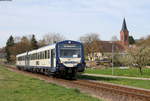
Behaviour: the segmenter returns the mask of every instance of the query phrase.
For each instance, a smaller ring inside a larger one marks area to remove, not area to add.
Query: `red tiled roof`
[[[110,41],[100,41],[102,51],[105,52],[112,52],[112,42]],[[113,43],[114,45],[114,51],[122,52],[126,50],[125,46],[122,45],[120,41],[117,41]]]

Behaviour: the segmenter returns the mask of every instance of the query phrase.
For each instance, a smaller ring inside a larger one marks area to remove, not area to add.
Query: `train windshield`
[[[60,47],[60,55],[59,53],[60,58],[80,58],[81,56],[81,46],[77,45],[72,45],[68,46],[67,44],[67,46],[63,45],[64,46]]]

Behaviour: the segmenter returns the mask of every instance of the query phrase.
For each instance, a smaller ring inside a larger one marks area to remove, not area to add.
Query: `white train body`
[[[46,46],[38,49],[36,50],[31,51],[20,54],[17,55],[16,64],[19,69],[22,69],[30,71],[37,70],[40,72],[48,71],[50,73],[59,74],[63,74],[68,75],[68,73],[71,74],[75,74],[78,72],[83,72],[85,67],[84,57],[84,53],[83,46],[80,42],[68,40],[60,42],[59,42],[55,44]]]

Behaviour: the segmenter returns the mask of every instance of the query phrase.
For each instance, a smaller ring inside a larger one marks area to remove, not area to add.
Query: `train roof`
[[[49,45],[42,47],[38,49],[37,48],[37,52],[44,51],[42,50],[54,49],[56,45],[57,44],[52,44],[50,45]]]
[[[39,52],[50,49],[54,49],[57,44],[60,44],[65,43],[63,44],[71,42],[71,43],[75,43],[82,44],[80,42],[71,40],[63,40],[65,41],[56,42],[58,43],[48,45],[35,50],[33,50],[19,54],[15,57],[17,57],[26,55],[28,53],[29,54],[33,54],[37,52]]]
[[[39,48],[35,50],[33,50],[19,54],[15,57],[17,57],[26,55],[28,53],[29,54],[33,54],[37,52],[39,52],[50,49],[54,49],[56,44],[52,44],[50,45],[49,45]]]
[[[27,52],[26,52],[16,55],[16,57],[23,56],[27,54]]]
[[[73,43],[80,44],[82,43],[78,41],[68,40],[63,40],[65,41],[61,41],[56,44],[60,44],[64,43],[62,44],[70,43],[75,44]]]

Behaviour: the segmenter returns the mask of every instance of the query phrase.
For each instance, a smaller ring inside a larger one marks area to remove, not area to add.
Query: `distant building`
[[[114,53],[125,54],[127,49],[129,46],[129,31],[128,31],[125,18],[124,18],[122,26],[120,33],[120,41],[113,41],[115,42],[109,41],[99,41],[101,46],[100,45],[101,49],[99,52],[96,52],[88,54],[88,60],[92,61],[96,60],[100,60],[110,57],[112,53],[112,48],[114,51]]]

